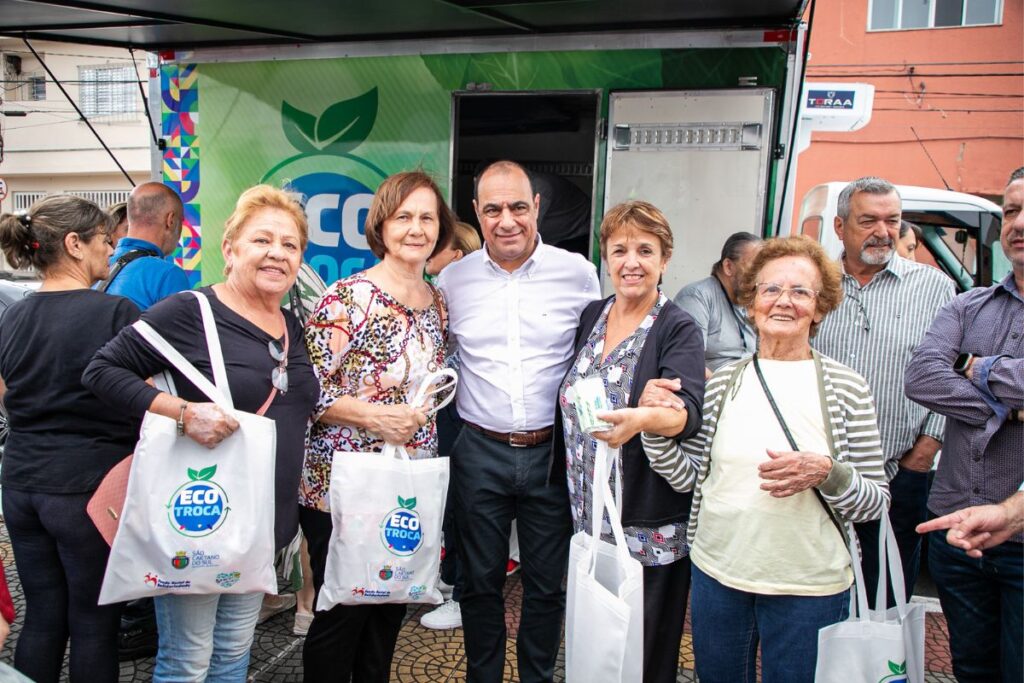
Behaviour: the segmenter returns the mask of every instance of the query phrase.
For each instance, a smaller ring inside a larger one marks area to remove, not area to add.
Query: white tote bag
[[[608,483],[610,463],[617,460],[618,451],[599,441],[595,465],[591,530],[575,533],[571,540],[568,570],[566,613],[566,683],[634,683],[643,680],[643,569],[641,563],[630,556],[622,527],[619,510]],[[607,510],[615,545],[600,539],[603,510]]]
[[[147,412],[144,418],[128,481],[127,493],[121,519],[110,553],[99,600],[100,605],[163,594],[276,593],[277,585],[274,570],[274,494],[276,431],[273,420],[234,409],[215,323],[206,296],[194,291],[200,304],[216,386],[209,381],[144,320],[133,324],[138,333],[209,398],[234,416],[241,427],[211,450],[184,436],[178,436],[176,420]]]
[[[449,479],[449,457],[411,460],[405,449],[387,444],[380,453],[334,452],[329,492],[333,527],[328,549],[324,581],[318,595],[316,610],[327,610],[338,604],[357,605],[397,603],[438,604],[443,601],[437,586],[440,565],[441,533]],[[422,405],[428,395],[449,392],[428,414],[440,409],[453,398],[457,376],[453,370],[446,369],[426,377],[411,405]]]
[[[860,557],[852,528],[848,532],[855,582],[851,597],[850,616],[847,620],[821,629],[818,638],[818,651],[815,680],[820,683],[924,683],[924,660],[925,612],[922,604],[908,604],[905,598],[905,586],[899,552],[887,513],[883,514],[880,522],[879,545],[879,578],[874,611],[868,608]],[[896,606],[886,611],[887,569],[891,572]]]

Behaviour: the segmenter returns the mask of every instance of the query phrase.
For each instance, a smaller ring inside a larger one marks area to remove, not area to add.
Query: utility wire
[[[144,111],[149,124],[149,128],[151,133],[154,146],[159,148],[159,143],[154,122],[151,114],[147,96],[141,80],[139,80],[138,84],[144,107]],[[137,75],[138,69],[134,56],[134,48],[129,48],[129,53],[132,58],[133,67]]]
[[[49,67],[38,54],[29,42],[27,38],[23,37],[22,39],[26,45],[50,76],[55,79],[57,85],[68,101],[75,109],[81,119],[91,131],[118,168],[128,181],[133,188],[135,184],[131,177],[87,118],[61,83],[56,81],[56,77],[52,72]]]

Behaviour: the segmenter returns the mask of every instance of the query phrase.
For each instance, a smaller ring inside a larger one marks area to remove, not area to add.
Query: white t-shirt
[[[774,498],[759,486],[765,482],[758,474],[758,465],[770,459],[765,450],[792,451],[759,382],[751,362],[738,381],[735,395],[726,398],[712,446],[710,471],[702,487],[703,495],[691,559],[701,570],[727,587],[758,594],[820,596],[835,594],[851,586],[850,556],[844,541],[811,489],[783,498]],[[765,379],[800,450],[829,455],[829,445],[814,361],[781,361],[759,360]]]

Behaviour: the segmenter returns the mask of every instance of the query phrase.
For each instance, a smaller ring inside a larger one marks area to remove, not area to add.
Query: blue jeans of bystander
[[[725,586],[692,565],[691,620],[696,671],[701,683],[756,683],[756,658],[759,642],[762,650],[762,683],[813,683],[816,664],[818,630],[847,618],[849,611],[849,591],[826,596],[765,595],[745,592]]]
[[[209,683],[245,683],[255,628],[263,598],[263,593],[213,595],[168,595],[155,597],[155,608],[159,634],[159,647],[153,681],[160,683],[188,683],[205,681]]]

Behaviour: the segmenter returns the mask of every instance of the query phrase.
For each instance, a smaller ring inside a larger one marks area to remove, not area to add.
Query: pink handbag
[[[128,482],[133,455],[129,455],[110,470],[102,481],[87,505],[86,511],[96,527],[108,545],[112,545],[118,527],[120,516],[124,506]]]

